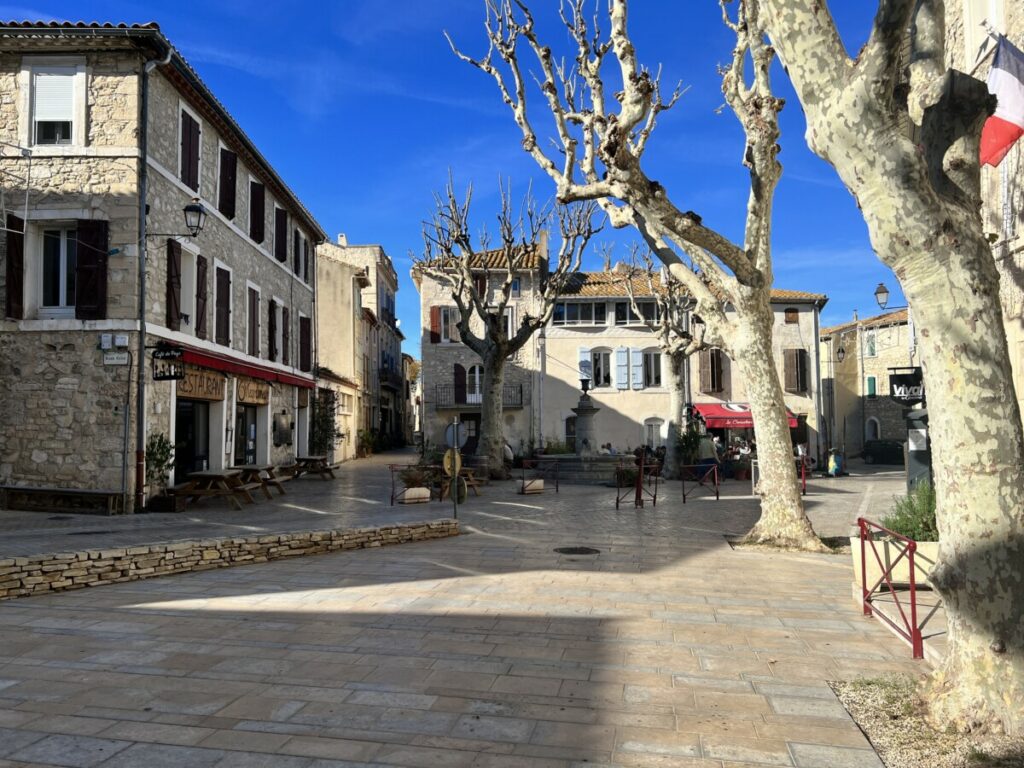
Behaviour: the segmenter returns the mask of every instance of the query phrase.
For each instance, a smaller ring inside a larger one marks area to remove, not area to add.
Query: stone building
[[[136,444],[161,433],[176,447],[171,482],[194,470],[242,463],[281,462],[306,451],[315,350],[314,318],[315,244],[326,237],[320,227],[215,96],[155,25],[131,26],[25,23],[0,26],[0,138],[6,149],[0,160],[4,196],[0,349],[0,484],[119,490],[128,510],[142,497],[132,469]],[[177,381],[155,381],[150,349],[157,345],[176,351],[186,376]],[[188,236],[181,211],[195,199],[206,209],[206,222],[198,236]],[[139,356],[140,313],[145,319],[145,356]]]
[[[391,444],[401,442],[403,436],[402,413],[405,390],[401,359],[401,342],[405,338],[400,329],[396,314],[397,275],[390,258],[380,245],[350,245],[344,235],[339,235],[337,244],[325,242],[318,247],[319,252],[327,255],[336,262],[349,264],[364,271],[367,283],[361,288],[360,305],[364,313],[362,368],[363,401],[364,415],[362,428]]]
[[[414,432],[419,431],[417,401],[418,396],[416,386],[419,375],[419,362],[409,354],[403,352],[401,356],[404,386],[403,409],[403,416],[402,420],[405,443],[412,445]]]
[[[717,349],[705,356],[717,366],[713,381],[702,387],[702,376],[712,375],[703,358],[686,361],[677,379],[646,322],[632,311],[622,271],[580,272],[573,276],[555,307],[551,322],[508,362],[503,399],[506,439],[517,453],[528,454],[543,445],[561,444],[576,450],[576,408],[581,392],[581,371],[590,367],[590,396],[598,409],[593,422],[597,445],[586,447],[596,453],[607,442],[620,452],[642,445],[665,446],[679,422],[685,404],[704,408],[709,427],[727,439],[752,430],[749,412],[744,410],[742,381],[731,373],[727,358]],[[430,447],[442,444],[444,428],[456,413],[469,428],[471,452],[479,416],[482,376],[478,357],[458,341],[449,289],[435,280],[415,275],[421,296],[424,439]],[[790,291],[773,292],[779,320],[774,338],[780,375],[792,372],[793,384],[785,399],[793,414],[793,440],[810,443],[813,456],[819,450],[821,425],[817,339],[819,311],[827,299],[823,296]],[[539,288],[545,276],[546,248],[517,278],[509,308],[513,324],[522,312],[540,313]],[[655,303],[646,279],[634,279],[633,290],[643,315],[654,317]],[[491,273],[491,290],[502,281],[502,275]]]
[[[890,399],[890,376],[899,370],[921,365],[907,309],[904,308],[826,328],[821,331],[821,354],[825,420],[832,433],[831,445],[850,457],[862,453],[864,440],[884,439],[905,441],[907,437],[906,413],[909,409]]]

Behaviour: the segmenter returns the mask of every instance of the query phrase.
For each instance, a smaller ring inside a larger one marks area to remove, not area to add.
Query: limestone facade
[[[189,471],[253,461],[279,463],[306,452],[308,399],[316,356],[314,327],[315,245],[325,234],[205,85],[156,28],[46,27],[27,24],[5,32],[0,60],[0,140],[10,145],[0,158],[7,209],[0,245],[0,398],[10,406],[0,410],[0,484],[117,489],[133,497],[137,378],[145,382],[144,437],[162,433],[177,447],[171,483]],[[146,206],[146,346],[164,343],[179,347],[191,373],[186,382],[155,381],[152,359],[137,360],[140,277],[139,212]],[[38,89],[47,76],[67,92],[66,113],[49,122]],[[197,197],[208,214],[199,237],[186,237],[182,208]],[[250,224],[250,192],[263,191],[262,240]],[[214,398],[192,398],[197,381],[219,380]],[[147,138],[145,199],[140,195],[142,136]],[[144,78],[148,83],[146,127],[140,125]],[[68,117],[58,142],[46,131]],[[184,140],[193,123],[197,141]],[[284,247],[275,257],[275,234]]]

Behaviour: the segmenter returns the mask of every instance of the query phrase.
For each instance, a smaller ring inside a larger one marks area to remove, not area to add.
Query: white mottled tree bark
[[[869,41],[854,60],[847,55],[826,4],[821,0],[762,0],[768,33],[780,54],[806,112],[808,145],[833,166],[862,209],[875,253],[895,271],[913,312],[922,356],[932,443],[933,476],[937,495],[940,556],[931,578],[948,611],[949,641],[946,659],[930,680],[927,695],[935,725],[1024,734],[1024,442],[998,295],[998,274],[981,224],[978,150],[980,128],[993,106],[985,84],[945,66],[944,6],[941,0],[881,0]],[[911,34],[908,82],[901,50],[909,27]],[[907,128],[910,121],[919,126],[919,138],[912,141]]]
[[[774,51],[765,44],[756,1],[739,0],[734,22],[723,9],[723,19],[737,36],[730,66],[723,70],[723,94],[747,134],[742,160],[749,171],[751,184],[742,246],[703,224],[701,217],[674,204],[661,184],[647,175],[640,163],[659,114],[675,104],[679,91],[663,102],[658,78],[638,64],[635,48],[627,30],[627,0],[609,0],[609,36],[602,37],[596,20],[588,20],[584,0],[565,2],[560,13],[574,45],[567,64],[538,39],[532,14],[521,0],[485,0],[489,52],[477,60],[453,48],[459,57],[492,76],[522,133],[524,148],[555,183],[558,201],[594,200],[602,207],[614,227],[634,227],[695,301],[697,312],[715,333],[721,346],[739,362],[750,397],[761,465],[769,470],[762,475],[762,517],[747,540],[817,550],[825,549],[811,528],[800,497],[780,382],[771,358],[770,292],[772,280],[770,238],[773,195],[782,170],[777,158],[779,100],[771,93],[769,71]],[[527,107],[527,78],[519,60],[520,47],[535,60],[538,96],[553,119],[557,150],[549,154],[533,126]],[[743,76],[748,65],[752,81]],[[736,310],[727,317],[726,305]]]

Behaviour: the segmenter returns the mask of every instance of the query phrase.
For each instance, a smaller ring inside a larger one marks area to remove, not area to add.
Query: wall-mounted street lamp
[[[185,219],[186,227],[192,237],[196,237],[202,231],[207,217],[207,211],[198,198],[193,198],[191,202],[185,206],[183,210]]]
[[[839,346],[836,352],[836,357],[838,362],[841,363],[845,360],[846,352],[845,347]]]
[[[883,310],[886,308],[890,294],[886,286],[880,282],[875,290],[874,295],[879,306]]]

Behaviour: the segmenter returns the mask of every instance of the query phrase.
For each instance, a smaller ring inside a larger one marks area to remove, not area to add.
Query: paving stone
[[[96,738],[84,736],[51,735],[22,748],[10,755],[11,759],[32,762],[46,763],[73,768],[91,768],[131,746],[131,742]]]
[[[768,700],[774,712],[781,715],[798,715],[821,718],[825,717],[846,720],[849,716],[843,705],[834,698],[830,701],[822,698],[816,698],[781,696],[769,696]]]
[[[884,768],[883,763],[871,749],[852,749],[843,747],[808,744],[791,743],[790,748],[796,764],[800,768]]]
[[[460,718],[452,730],[452,735],[468,739],[477,739],[495,741],[523,742],[528,740],[536,724],[534,721],[515,718],[494,717],[483,715],[466,715]]]
[[[225,758],[225,753],[218,750],[179,746],[136,744],[128,748],[103,764],[103,768],[162,768],[210,768],[219,764]]]

